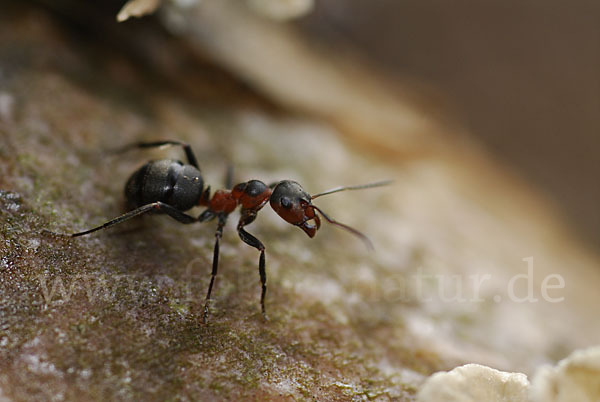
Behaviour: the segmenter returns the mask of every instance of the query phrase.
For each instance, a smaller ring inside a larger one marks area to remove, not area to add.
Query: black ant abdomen
[[[158,201],[168,204],[181,211],[186,211],[197,205],[203,193],[204,182],[199,169],[191,165],[175,160],[164,159],[149,162],[136,171],[129,179],[125,187],[125,195],[129,206],[134,208]]]

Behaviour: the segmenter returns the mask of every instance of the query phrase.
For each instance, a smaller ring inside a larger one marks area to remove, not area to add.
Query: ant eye
[[[291,200],[287,197],[283,197],[280,199],[280,203],[283,208],[290,209],[292,205],[292,204]]]

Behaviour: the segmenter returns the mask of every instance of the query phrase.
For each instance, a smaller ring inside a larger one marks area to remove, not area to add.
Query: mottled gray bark
[[[386,151],[385,135],[375,144],[367,138],[370,118],[352,117],[363,124],[352,133],[352,144],[346,143],[339,114],[320,121],[310,109],[298,107],[310,115],[298,116],[294,104],[252,90],[210,61],[212,53],[200,60],[201,46],[192,39],[192,54],[184,39],[169,37],[155,20],[112,28],[112,19],[92,19],[98,32],[60,22],[54,14],[12,2],[0,16],[0,398],[63,400],[263,399],[374,400],[410,400],[427,374],[473,360],[505,369],[531,370],[538,362],[556,359],[574,348],[588,344],[599,333],[592,306],[597,306],[598,261],[576,246],[540,200],[466,145],[422,158],[402,159]],[[377,249],[371,254],[358,239],[325,223],[313,240],[265,208],[248,229],[267,245],[268,305],[270,321],[264,322],[259,311],[258,253],[238,240],[232,214],[222,242],[220,267],[209,324],[200,324],[205,293],[209,282],[215,224],[181,225],[165,216],[146,216],[107,231],[74,239],[43,234],[44,229],[66,233],[88,229],[124,212],[123,185],[131,172],[150,158],[182,157],[179,149],[136,151],[120,156],[106,151],[133,141],[164,139],[186,140],[196,151],[207,184],[220,189],[229,163],[235,167],[235,180],[261,179],[267,183],[286,178],[296,180],[314,194],[335,186],[395,178],[393,186],[318,198],[318,205],[338,219],[368,234]],[[536,290],[546,274],[558,272],[565,276],[564,304],[495,302],[493,296],[503,291],[511,276],[527,271],[525,257],[536,257]],[[460,274],[467,297],[472,296],[471,274],[492,276],[475,301],[446,300],[458,289],[444,279]],[[440,296],[439,283],[452,289]],[[395,148],[394,132],[386,133]],[[431,117],[431,128],[441,126]]]

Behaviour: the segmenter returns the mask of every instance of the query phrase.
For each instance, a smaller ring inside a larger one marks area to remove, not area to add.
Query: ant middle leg
[[[138,142],[127,145],[125,147],[121,148],[116,151],[118,153],[122,153],[128,151],[132,149],[141,148],[139,149],[161,147],[166,145],[181,146],[185,153],[189,164],[192,165],[198,169],[200,169],[195,155],[189,144],[178,141],[164,140],[165,141],[143,142]]]
[[[222,237],[223,228],[226,222],[227,215],[223,214],[218,214],[218,223],[217,228],[215,232],[215,241],[213,253],[213,257],[211,277],[205,300],[205,302],[202,320],[203,324],[206,324],[209,312],[209,308],[213,286],[217,275],[218,269],[219,258],[220,248],[220,240]]]
[[[101,225],[88,230],[68,235],[72,237],[77,237],[89,234],[103,229],[107,229],[111,227],[143,214],[151,212],[163,212],[179,222],[185,224],[195,223],[197,219],[169,205],[159,201],[153,203],[147,204],[126,213]]]

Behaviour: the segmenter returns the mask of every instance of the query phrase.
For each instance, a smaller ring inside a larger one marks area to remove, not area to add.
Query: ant
[[[330,223],[338,226],[361,238],[369,248],[373,248],[369,239],[359,231],[330,217],[311,202],[314,198],[342,191],[368,188],[386,185],[391,181],[384,181],[356,186],[339,187],[311,196],[297,182],[290,180],[282,180],[268,186],[260,180],[252,180],[232,186],[231,168],[227,176],[226,189],[216,191],[210,196],[210,186],[204,188],[204,182],[196,157],[188,144],[177,141],[136,142],[123,148],[118,153],[137,148],[151,148],[167,146],[181,146],[187,158],[187,165],[178,160],[166,159],[149,161],[132,174],[125,185],[125,195],[130,211],[103,224],[88,230],[67,235],[71,237],[79,237],[114,226],[130,219],[146,213],[155,213],[166,214],[182,224],[189,224],[217,219],[211,277],[205,300],[202,322],[207,323],[211,295],[218,268],[220,242],[227,217],[240,205],[241,215],[237,225],[237,232],[242,241],[260,252],[259,261],[259,274],[262,287],[260,301],[262,315],[266,320],[265,300],[266,290],[265,247],[261,241],[243,229],[256,219],[258,213],[268,202],[274,211],[287,222],[302,229],[310,238],[314,237],[321,224],[320,216]],[[197,218],[184,212],[196,206],[207,207]]]

